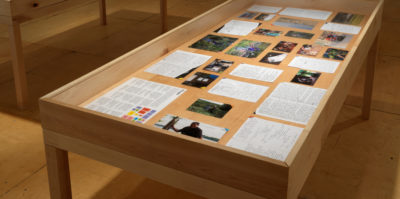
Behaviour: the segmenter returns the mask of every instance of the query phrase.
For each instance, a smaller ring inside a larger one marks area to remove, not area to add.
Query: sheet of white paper
[[[225,78],[221,80],[214,86],[214,87],[209,90],[209,93],[237,99],[252,102],[257,102],[262,95],[266,92],[269,87],[238,81],[230,79]]]
[[[315,10],[311,9],[307,9],[293,8],[290,7],[286,8],[278,14],[283,15],[297,17],[309,18],[313,19],[324,20],[328,19],[328,17],[333,13],[329,11]]]
[[[204,140],[218,142],[222,137],[228,130],[228,129],[220,127],[214,126],[197,121],[198,122],[200,123],[199,128],[202,129],[203,137]],[[155,125],[156,127],[165,129],[165,126],[173,120],[176,116],[175,116],[168,114],[158,121]],[[179,120],[175,123],[174,127],[177,129],[181,129],[190,125],[190,124],[195,121],[188,119],[179,117]],[[171,127],[169,131],[175,132]]]
[[[321,30],[337,32],[352,34],[359,34],[361,27],[359,26],[349,25],[345,24],[329,23],[325,23],[321,28]]]
[[[306,124],[311,117],[327,90],[298,84],[290,83],[284,82],[286,83],[280,83],[277,87],[264,102],[260,105],[256,111],[256,114],[302,124]]]
[[[136,78],[132,78],[86,105],[85,108],[118,117],[122,117],[126,119],[133,120],[144,123],[186,91],[186,89],[180,88],[158,83]]]
[[[250,11],[254,12],[269,13],[275,13],[279,12],[282,8],[280,7],[266,6],[258,5],[254,5],[252,6],[247,10]]]
[[[341,62],[327,60],[312,58],[305,57],[301,56],[296,56],[289,64],[290,67],[295,67],[308,70],[312,70],[329,73],[334,73],[339,65],[340,63]]]
[[[254,117],[255,118],[249,118],[241,127],[235,135],[231,138],[227,144],[227,146],[246,151],[271,158],[276,160],[285,161],[287,157],[303,130],[303,128],[296,127],[275,122],[265,120]]]
[[[254,79],[267,82],[274,82],[279,76],[283,71],[281,70],[270,68],[259,66],[247,64],[241,64],[235,68],[230,74],[231,75],[250,79]]]
[[[252,31],[257,28],[260,24],[255,22],[242,21],[238,20],[231,20],[222,27],[218,32],[218,33],[236,35],[243,36],[247,35]]]
[[[192,69],[196,68],[208,61],[212,57],[210,56],[178,50],[177,50],[157,63],[146,69],[145,72],[147,72],[164,76],[171,77],[175,78],[181,75],[186,73]]]

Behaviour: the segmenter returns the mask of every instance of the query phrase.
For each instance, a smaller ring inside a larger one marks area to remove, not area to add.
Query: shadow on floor
[[[40,122],[38,103],[40,97],[68,83],[118,57],[159,36],[160,32],[160,15],[158,14],[141,12],[129,10],[121,10],[108,15],[108,26],[99,25],[98,19],[81,25],[64,32],[29,45],[24,50],[24,54],[27,70],[28,88],[30,95],[30,104],[28,108],[22,111],[17,109],[15,95],[11,61],[4,62],[0,64],[0,92],[4,97],[0,98],[0,111],[30,120]],[[186,22],[189,18],[173,16],[168,16],[168,24],[170,29]]]

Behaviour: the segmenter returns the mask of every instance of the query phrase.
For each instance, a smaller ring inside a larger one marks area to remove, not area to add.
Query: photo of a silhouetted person
[[[202,138],[202,131],[199,127],[200,123],[198,122],[192,122],[191,125],[178,130],[172,124],[171,128],[176,132],[180,132],[181,134],[197,138]]]

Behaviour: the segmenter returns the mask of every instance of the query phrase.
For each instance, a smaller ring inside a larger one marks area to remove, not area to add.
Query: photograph
[[[257,15],[259,13],[251,12],[246,12],[242,14],[238,17],[240,18],[251,19]]]
[[[167,114],[156,123],[154,125],[155,127],[170,131],[170,132],[174,132],[193,137],[202,139],[208,141],[217,142],[221,139],[223,135],[228,132],[228,129],[220,127],[214,126],[200,122],[177,116],[169,114]]]
[[[317,21],[305,20],[289,18],[283,17],[281,17],[273,23],[273,25],[287,27],[300,29],[311,30],[319,23]]]
[[[318,78],[320,77],[321,73],[317,72],[315,72],[304,70],[299,70],[298,72],[292,80],[291,82],[299,83],[301,84],[310,85],[310,86],[314,85]]]
[[[261,14],[254,19],[258,20],[263,21],[268,21],[272,19],[275,15],[273,14]]]
[[[323,47],[320,45],[315,44],[311,45],[307,44],[304,44],[299,50],[297,53],[298,54],[311,56],[315,56],[321,51]]]
[[[324,58],[328,58],[338,60],[344,60],[344,59],[348,53],[348,51],[344,50],[335,49],[331,48],[328,48],[326,52],[323,55]]]
[[[214,75],[200,72],[196,72],[193,76],[189,77],[186,81],[185,80],[182,84],[199,88],[203,88],[208,86],[210,84],[216,79],[218,78],[218,75]]]
[[[331,22],[344,24],[353,25],[360,25],[364,18],[364,15],[353,14],[349,13],[339,12],[333,19]]]
[[[250,58],[254,58],[256,57],[270,45],[270,43],[261,42],[248,40],[242,40],[234,47],[229,50],[226,54],[243,57]]]
[[[233,38],[229,37],[212,35],[207,35],[207,36],[201,39],[195,43],[190,46],[192,48],[216,52],[218,52],[222,51],[237,40],[237,38]]]
[[[288,52],[288,53],[292,51],[297,45],[297,43],[290,42],[284,41],[282,41],[278,43],[273,49],[273,50],[277,51]]]
[[[229,61],[220,59],[215,59],[212,63],[208,64],[203,70],[219,73],[221,73],[223,72],[231,66],[232,66],[234,62],[233,61]]]
[[[204,99],[199,99],[191,105],[187,110],[190,111],[202,114],[209,116],[212,116],[218,118],[223,118],[226,113],[230,110],[231,110],[232,106],[228,104],[221,103],[208,100]]]
[[[290,31],[286,33],[285,36],[290,37],[300,38],[305,39],[310,39],[315,35],[312,33],[301,32],[295,31]]]
[[[287,57],[287,54],[283,53],[270,52],[266,54],[267,55],[263,57],[260,61],[260,62],[265,63],[271,64],[278,65]]]
[[[266,29],[259,28],[261,29],[259,29],[255,32],[253,33],[257,35],[262,35],[267,36],[276,37],[282,34],[282,31],[278,31]]]
[[[315,42],[315,44],[326,46],[334,47],[339,48],[346,48],[348,44],[351,40],[353,37],[353,35],[352,35],[341,33],[326,31],[324,31],[321,35]]]

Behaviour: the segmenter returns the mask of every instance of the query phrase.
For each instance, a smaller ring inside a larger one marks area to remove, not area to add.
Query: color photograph
[[[300,29],[311,30],[319,23],[317,21],[305,20],[289,18],[284,17],[280,17],[278,20],[273,23],[273,25],[287,27]]]
[[[292,51],[294,47],[298,46],[297,45],[297,43],[290,42],[284,41],[282,41],[278,43],[273,49],[273,50],[277,51],[288,52],[288,53]]]
[[[223,118],[226,113],[230,110],[231,110],[232,106],[228,104],[221,103],[203,99],[199,99],[191,105],[187,110],[190,111],[202,114],[219,118]]]
[[[203,70],[219,73],[221,73],[225,71],[227,69],[234,63],[233,61],[229,61],[220,59],[215,59],[212,63],[208,64]]]
[[[299,38],[306,39],[310,39],[315,35],[311,33],[302,32],[294,31],[290,31],[286,33],[285,36],[290,37]]]
[[[238,17],[240,18],[251,19],[257,15],[257,13],[251,12],[247,12],[243,13],[243,14]]]
[[[204,88],[208,86],[210,84],[216,79],[218,78],[218,75],[214,75],[200,72],[196,72],[193,76],[189,77],[186,81],[185,80],[182,84],[199,88]]]
[[[315,72],[304,70],[299,70],[295,77],[293,78],[291,82],[299,83],[301,84],[310,85],[310,86],[314,85],[318,78],[320,77],[321,73],[317,72]]]
[[[287,54],[283,53],[270,52],[260,60],[260,62],[265,63],[271,64],[278,65],[287,57]]]
[[[267,36],[276,37],[282,34],[282,31],[276,31],[267,29],[263,29],[262,28],[258,29],[255,33],[254,31],[254,34],[259,35]]]
[[[324,58],[328,58],[338,60],[344,60],[344,59],[348,53],[348,51],[344,50],[335,49],[331,48],[328,48],[326,52],[325,52],[323,56]]]
[[[226,54],[243,57],[250,58],[254,58],[256,57],[270,45],[270,43],[261,42],[248,40],[242,40],[241,42],[227,52],[226,53]]]
[[[272,19],[275,15],[273,14],[261,14],[254,19],[258,20],[263,21],[268,21]]]
[[[364,18],[364,15],[353,14],[349,13],[340,12],[333,18],[332,22],[337,23],[352,25],[360,25]]]
[[[297,53],[298,54],[311,56],[315,56],[321,51],[323,47],[320,45],[314,44],[312,45],[306,44],[302,46]]]
[[[195,121],[185,118],[169,114],[167,114],[156,123],[154,125],[155,127],[170,131],[171,132],[175,132],[190,136],[200,138],[196,136],[193,135],[199,134],[197,128],[201,130],[201,139],[214,142],[218,142],[227,131],[228,133],[228,129],[220,127],[214,126],[200,122]],[[198,123],[197,127],[193,127],[193,123]],[[193,133],[190,132],[193,131]]]
[[[353,35],[352,35],[341,33],[334,32],[324,31],[321,35],[316,41],[315,44],[326,46],[334,47],[339,48],[346,48],[348,44],[351,40],[353,37]]]
[[[195,43],[190,46],[192,48],[216,52],[218,52],[222,51],[237,40],[237,38],[226,37],[222,36],[211,35],[207,35],[207,36],[201,39]]]

